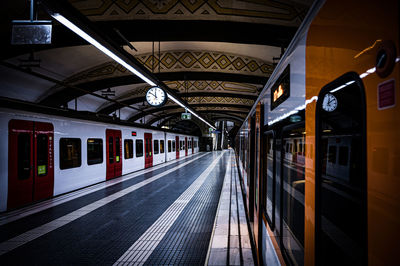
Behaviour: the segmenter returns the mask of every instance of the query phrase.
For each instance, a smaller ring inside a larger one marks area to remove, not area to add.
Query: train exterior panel
[[[399,1],[340,1],[328,0],[315,2],[308,15],[260,95],[238,133],[235,146],[248,213],[259,262],[263,264],[279,262],[291,265],[388,265],[397,263],[398,240],[400,236],[400,208],[398,168],[400,145],[396,138],[400,134],[398,97],[400,73],[399,63]],[[271,236],[272,242],[268,240],[267,235]]]
[[[176,150],[168,150],[168,141],[178,137],[182,140],[189,139],[196,143],[196,148],[192,149],[194,153],[198,152],[198,137],[162,131],[82,120],[8,109],[0,109],[0,124],[2,140],[0,144],[1,158],[0,169],[0,212],[20,207],[40,200],[72,191],[123,175],[146,168],[146,159],[149,164],[147,167],[158,165],[167,161],[176,159]],[[180,158],[192,154],[192,150],[185,152],[184,146],[180,152]],[[36,188],[44,179],[48,176],[50,181]],[[43,138],[49,146],[42,146]],[[16,195],[26,195],[26,200],[22,197]],[[47,131],[43,129],[44,125],[48,127]]]

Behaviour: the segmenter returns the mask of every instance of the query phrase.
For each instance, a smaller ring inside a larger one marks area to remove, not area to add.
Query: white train
[[[0,212],[20,207],[37,201],[55,196],[126,174],[199,152],[198,137],[164,131],[118,125],[50,115],[0,108],[0,132],[1,136],[0,147]]]

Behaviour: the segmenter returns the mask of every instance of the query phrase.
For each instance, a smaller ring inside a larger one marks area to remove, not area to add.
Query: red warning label
[[[395,106],[395,81],[396,80],[393,79],[386,81],[378,85],[378,109],[380,110],[389,108]]]

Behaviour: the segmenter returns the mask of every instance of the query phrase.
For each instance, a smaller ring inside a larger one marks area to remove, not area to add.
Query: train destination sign
[[[190,120],[191,118],[191,113],[186,112],[181,114],[181,119],[184,120]]]
[[[289,66],[288,66],[277,81],[271,91],[271,111],[281,104],[282,103],[287,99],[289,98],[290,94],[290,79]]]

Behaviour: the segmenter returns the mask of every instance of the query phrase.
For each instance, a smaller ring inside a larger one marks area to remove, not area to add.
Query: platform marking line
[[[120,191],[80,208],[61,217],[36,228],[30,230],[6,241],[0,243],[0,256],[14,249],[40,237],[65,225],[97,209],[138,189],[167,175],[185,166],[206,155],[206,153],[200,157],[197,157],[180,165],[177,166],[157,175],[140,182]]]
[[[159,169],[181,161],[181,160],[189,158],[199,154],[200,153],[196,153],[181,158],[165,162],[152,167],[153,168],[142,169],[136,172],[126,174],[120,177],[109,180],[104,180],[97,184],[92,185],[88,187],[77,190],[79,191],[70,192],[64,195],[56,196],[54,198],[41,202],[7,213],[0,215],[0,226],[39,212],[56,206],[61,204],[86,195],[108,187],[131,179],[139,176]],[[207,154],[204,154],[195,158],[201,158]]]
[[[146,231],[113,265],[140,265],[144,264],[162,240],[184,209],[206,180],[221,158],[225,154],[224,150],[209,166],[181,195]]]

